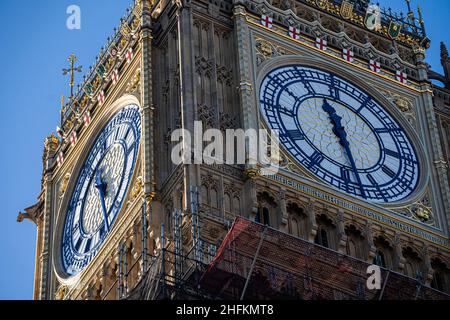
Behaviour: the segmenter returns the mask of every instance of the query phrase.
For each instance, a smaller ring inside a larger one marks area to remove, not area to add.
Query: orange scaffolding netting
[[[425,286],[419,281],[385,269],[381,269],[382,288],[378,290],[369,290],[366,284],[368,278],[367,269],[370,265],[366,262],[350,257],[312,243],[243,218],[237,218],[229,232],[218,250],[216,255],[198,281],[198,287],[210,297],[218,299],[287,299],[320,300],[409,300],[417,299],[432,300],[450,299],[448,295]]]

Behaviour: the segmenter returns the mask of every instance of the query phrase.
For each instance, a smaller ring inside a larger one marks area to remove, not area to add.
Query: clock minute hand
[[[342,117],[337,115],[336,111],[326,99],[324,99],[323,110],[328,113],[330,119],[333,126],[333,131],[335,135],[339,138],[341,144],[345,150],[355,175],[360,188],[361,194],[365,199],[366,197],[362,184],[360,177],[357,170],[356,166],[350,147],[350,145],[347,139],[347,134],[343,125],[342,124]]]
[[[108,218],[105,201],[106,185],[102,180],[101,175],[101,170],[98,170],[96,174],[96,181],[95,186],[98,190],[104,218],[106,231],[108,232],[110,228],[108,220]]]

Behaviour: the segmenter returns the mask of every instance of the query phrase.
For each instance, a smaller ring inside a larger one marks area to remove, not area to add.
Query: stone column
[[[394,271],[400,272],[400,273],[404,271],[405,258],[403,257],[400,234],[396,232],[393,243],[394,247],[394,263],[393,267]]]
[[[367,221],[364,231],[365,239],[366,237],[367,249],[367,255],[368,253],[367,262],[371,264],[372,264],[374,259],[376,255],[377,250],[374,244],[372,230],[372,223],[369,221]]]
[[[315,208],[315,201],[311,200],[307,206],[305,214],[306,213],[308,217],[308,224],[310,231],[309,237],[308,240],[313,243],[315,240],[317,233],[318,227],[316,219]]]
[[[280,190],[278,199],[279,205],[279,210],[278,208],[279,214],[279,219],[278,217],[279,223],[279,228],[282,232],[289,233],[288,219],[289,219],[287,211],[286,200],[286,194],[284,190],[282,190],[284,189]]]
[[[336,219],[337,223],[337,251],[343,254],[346,254],[347,237],[345,233],[344,218],[344,213],[342,209],[339,209]]]
[[[142,0],[142,11],[140,37],[140,44],[142,49],[141,64],[141,96],[142,118],[142,140],[143,164],[144,190],[146,197],[150,197],[155,191],[154,155],[154,114],[152,80],[152,29],[151,4],[149,0]]]
[[[426,134],[423,140],[426,149],[425,151],[429,157],[430,162],[433,164],[431,168],[432,172],[432,180],[430,188],[433,195],[432,199],[436,199],[433,204],[435,212],[443,212],[447,215],[443,217],[447,220],[447,224],[450,225],[450,188],[447,173],[447,166],[442,148],[442,143],[440,138],[436,116],[434,109],[433,94],[431,83],[428,78],[428,68],[425,62],[425,49],[418,47],[414,49],[415,58],[421,84],[420,88],[423,92],[421,96],[420,106],[418,106],[418,110],[420,125]],[[442,201],[437,200],[442,198]]]

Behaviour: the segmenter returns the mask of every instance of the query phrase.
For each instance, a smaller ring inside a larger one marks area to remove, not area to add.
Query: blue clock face
[[[141,119],[138,106],[131,105],[124,108],[114,116],[99,134],[81,170],[67,210],[64,227],[61,247],[63,267],[68,275],[73,276],[82,271],[98,252],[112,227],[121,208],[131,181],[136,162],[141,134]]]
[[[260,92],[260,110],[269,128],[278,131],[281,145],[305,168],[314,175],[330,185],[346,193],[369,201],[385,203],[401,201],[411,195],[418,185],[419,175],[419,164],[416,152],[408,136],[396,120],[370,95],[337,75],[319,69],[297,65],[292,65],[273,70],[263,81]]]

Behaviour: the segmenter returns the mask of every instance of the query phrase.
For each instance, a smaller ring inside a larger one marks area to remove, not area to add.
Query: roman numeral
[[[289,132],[288,130],[286,134],[293,140],[296,141],[300,140],[304,140],[305,138],[305,137],[301,131],[297,130],[290,130]]]
[[[280,114],[281,113],[287,115],[291,117],[294,117],[294,114],[292,110],[289,110],[283,107],[279,107],[278,109]]]
[[[86,253],[90,251],[92,239],[89,239],[87,242],[84,252]]]
[[[402,129],[398,128],[379,128],[374,130],[376,131],[374,132],[381,133],[379,134],[384,133],[397,133],[402,132]]]
[[[310,157],[310,165],[307,167],[312,168],[317,165],[321,165],[319,164],[324,160],[324,156],[320,153],[316,151],[316,152],[312,153],[314,154]]]
[[[388,155],[395,158],[399,159],[400,158],[400,154],[397,152],[387,149],[385,149],[386,156],[387,155]]]
[[[341,177],[346,183],[350,182],[350,173],[348,169],[344,168],[341,167],[340,172],[341,170]]]
[[[390,177],[393,178],[396,176],[396,173],[391,169],[385,165],[382,167],[382,171]]]
[[[83,241],[84,240],[80,237],[77,242],[75,246],[76,251],[78,251]]]

